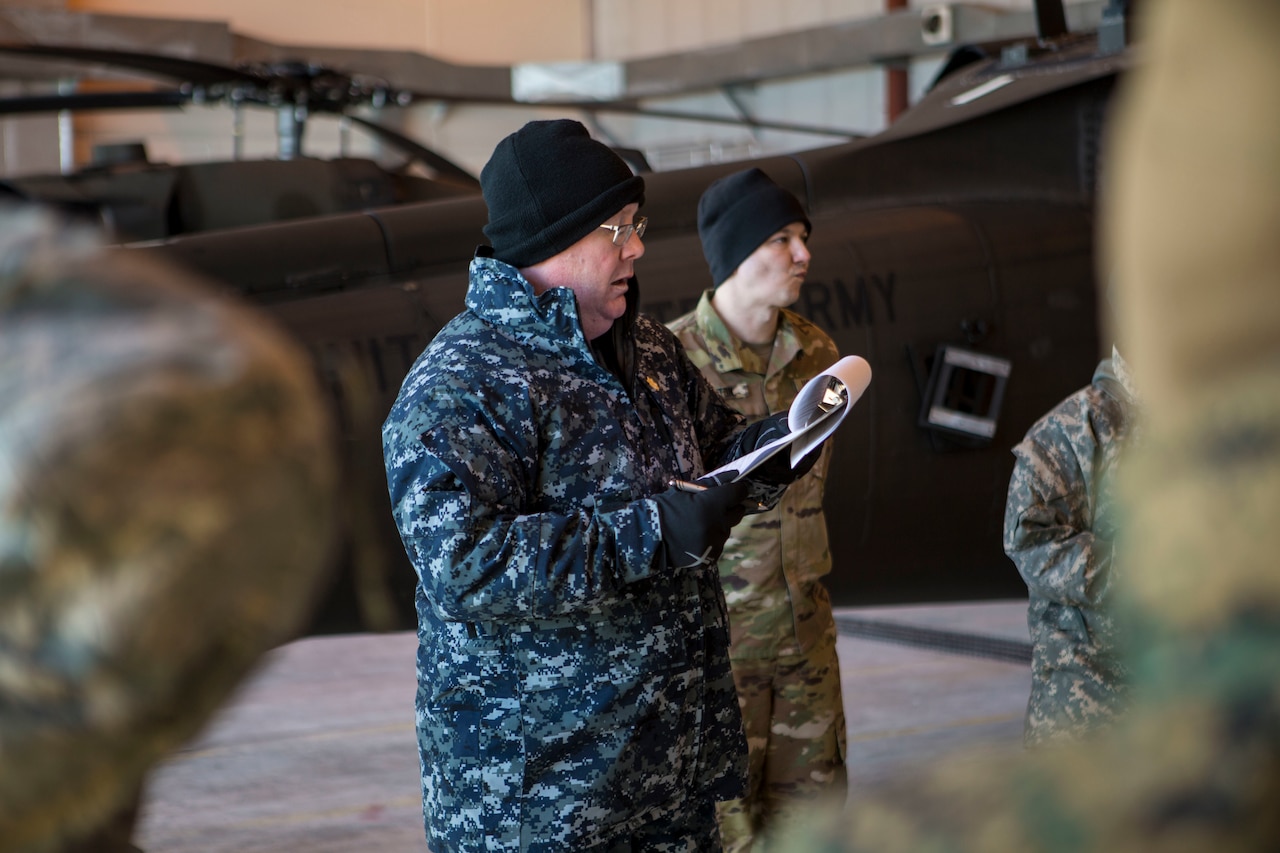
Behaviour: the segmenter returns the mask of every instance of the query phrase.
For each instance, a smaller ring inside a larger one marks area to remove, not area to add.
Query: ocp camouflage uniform
[[[536,298],[529,283],[511,265],[480,255],[472,261],[466,310],[446,325],[412,367],[384,427],[384,449],[395,519],[419,578],[418,731],[428,846],[436,853],[485,850],[556,851],[595,849],[718,850],[713,801],[741,794],[746,752],[729,664],[723,596],[713,566],[686,572],[664,569],[656,504],[645,497],[665,490],[669,477],[695,477],[735,456],[743,422],[704,381],[665,327],[634,314],[636,287],[628,289],[629,316],[616,321],[620,378],[603,365],[582,334],[572,290],[554,287]]]
[[[1029,588],[1028,625],[1032,642],[1032,680],[1023,735],[1029,746],[1053,737],[1077,735],[1110,719],[1120,708],[1127,678],[1108,601],[1112,585],[1115,524],[1113,485],[1118,459],[1134,428],[1134,397],[1122,359],[1117,352],[1099,364],[1091,384],[1068,397],[1034,424],[1013,452],[1017,459],[1008,490],[1004,530],[1004,548]]]
[[[726,851],[747,850],[771,822],[820,795],[842,798],[847,784],[844,763],[846,732],[834,622],[829,596],[821,580],[832,568],[822,503],[831,449],[826,445],[813,469],[789,488],[776,508],[747,516],[734,530],[720,559],[720,577],[729,607],[732,667],[750,751],[748,796],[719,806],[719,821]],[[839,354],[828,334],[790,310],[782,310],[768,364],[729,331],[713,307],[708,290],[694,311],[669,324],[698,368],[721,395],[752,422],[786,409],[807,381],[835,363]]]
[[[90,231],[64,227],[31,208],[0,210],[0,851],[54,851],[91,843],[94,851],[127,850],[138,793],[147,769],[196,732],[264,650],[292,635],[315,600],[332,539],[336,465],[330,422],[306,356],[250,311],[215,297],[179,272],[101,250]]]

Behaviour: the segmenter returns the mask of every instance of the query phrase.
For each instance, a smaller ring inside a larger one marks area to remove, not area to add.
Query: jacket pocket
[[[482,849],[493,838],[510,832],[519,817],[518,792],[495,789],[494,780],[517,778],[523,773],[523,756],[519,744],[518,705],[504,659],[501,641],[492,637],[469,638],[464,623],[446,623],[419,652],[419,680],[417,702],[417,729],[422,766],[424,810],[432,849]]]

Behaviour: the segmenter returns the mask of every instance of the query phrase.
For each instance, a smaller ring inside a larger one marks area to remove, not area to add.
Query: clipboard
[[[790,447],[790,463],[793,468],[809,452],[832,434],[870,384],[872,375],[869,363],[860,356],[846,356],[805,384],[789,408],[787,421],[790,432],[710,472],[698,480],[713,480],[720,484],[738,481],[784,448]]]

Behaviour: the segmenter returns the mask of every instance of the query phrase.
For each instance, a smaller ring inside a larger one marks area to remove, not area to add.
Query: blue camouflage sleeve
[[[390,420],[384,430],[384,447],[394,516],[408,554],[430,603],[443,618],[458,620],[526,619],[573,612],[616,594],[627,584],[648,576],[659,541],[657,513],[651,501],[637,500],[614,507],[583,506],[573,513],[532,512],[526,484],[536,480],[536,438],[513,425],[532,423],[531,415],[511,410],[525,404],[520,396],[505,395],[501,401],[476,399],[475,392],[455,392],[437,388],[417,410]]]

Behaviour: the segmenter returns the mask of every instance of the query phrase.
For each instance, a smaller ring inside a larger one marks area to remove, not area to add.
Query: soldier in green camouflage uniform
[[[1103,205],[1104,267],[1115,274],[1117,329],[1142,397],[1143,438],[1127,456],[1120,480],[1120,556],[1126,561],[1115,599],[1132,676],[1127,711],[1086,738],[999,759],[943,762],[927,775],[909,778],[787,838],[786,853],[949,851],[1077,853],[1088,851],[1259,853],[1280,849],[1280,528],[1280,139],[1280,52],[1276,48],[1280,6],[1270,0],[1166,0],[1138,6],[1142,55],[1117,109],[1107,151],[1110,177]]]
[[[1032,680],[1024,736],[1028,746],[1062,735],[1077,735],[1110,719],[1120,706],[1127,676],[1119,650],[1109,599],[1113,581],[1114,519],[1114,479],[1122,449],[1131,436],[1135,412],[1132,381],[1118,351],[1099,364],[1090,385],[1069,396],[1036,423],[1013,451],[1017,459],[1008,492],[1004,531],[1004,550],[1016,565],[1029,590],[1028,624],[1032,643]]]
[[[100,249],[92,232],[62,226],[36,209],[0,210],[0,851],[133,851],[129,839],[142,779],[147,769],[194,733],[265,649],[292,635],[313,603],[329,549],[336,469],[330,422],[307,358],[261,319],[191,283],[184,274]]]
[[[831,603],[821,579],[832,568],[822,504],[830,450],[826,448],[811,471],[791,486],[775,509],[750,515],[735,528],[720,560],[720,575],[730,613],[731,663],[749,746],[749,776],[747,797],[719,805],[718,820],[726,851],[748,851],[774,821],[819,796],[843,797],[846,785],[844,762],[846,730]],[[796,301],[810,258],[806,245],[810,225],[798,200],[756,168],[726,176],[707,189],[699,204],[699,229],[716,288],[703,294],[695,310],[669,324],[695,363],[719,393],[751,422],[787,410],[804,384],[839,359],[834,342],[821,329],[785,307]]]

